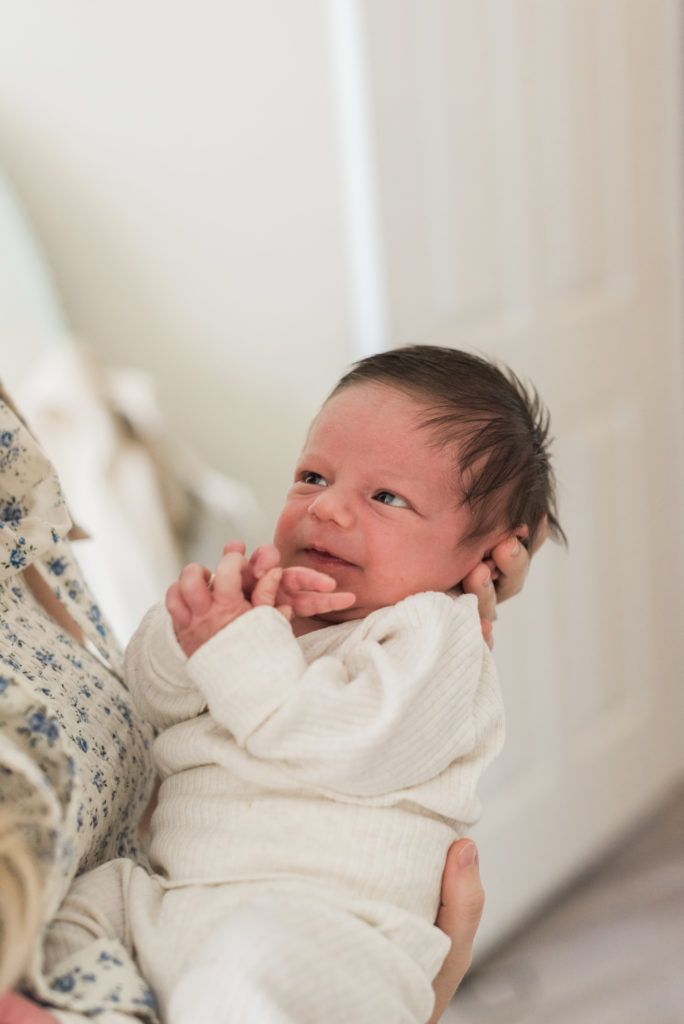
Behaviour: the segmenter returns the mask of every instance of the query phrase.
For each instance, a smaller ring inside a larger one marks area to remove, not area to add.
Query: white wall
[[[158,377],[162,404],[175,432],[196,444],[213,464],[253,485],[271,519],[277,509],[308,420],[335,378],[354,355],[350,337],[342,203],[333,103],[327,5],[316,0],[282,3],[271,0],[201,0],[197,3],[127,0],[112,5],[82,0],[7,0],[0,5],[0,161],[13,179],[54,268],[67,315],[73,329],[112,362],[150,368]]]

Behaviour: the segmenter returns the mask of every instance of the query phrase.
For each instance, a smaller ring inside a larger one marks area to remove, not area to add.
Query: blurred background
[[[215,561],[224,540],[236,533],[251,544],[268,539],[307,425],[334,381],[353,359],[384,347],[419,342],[461,346],[503,359],[536,383],[552,411],[562,521],[570,540],[569,553],[548,544],[536,560],[523,596],[501,608],[495,646],[508,708],[508,746],[482,787],[485,814],[477,833],[488,898],[476,956],[480,965],[557,893],[591,867],[676,789],[684,773],[682,314],[684,12],[681,0],[200,0],[118,0],[1,0],[0,22],[0,373],[58,465],[75,516],[95,539],[84,542],[82,560],[123,641],[189,556]],[[537,1020],[528,1009],[476,1012],[472,996],[468,1020]],[[545,1015],[540,1020],[604,1020],[585,1007],[579,1016]],[[664,1024],[676,1016],[629,1017]],[[667,942],[658,927],[645,943]]]

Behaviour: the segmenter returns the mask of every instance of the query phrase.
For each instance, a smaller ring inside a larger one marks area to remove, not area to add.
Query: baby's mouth
[[[343,566],[356,567],[354,563],[348,561],[324,549],[310,547],[305,549],[305,552],[310,559],[316,563],[321,565],[336,566]]]

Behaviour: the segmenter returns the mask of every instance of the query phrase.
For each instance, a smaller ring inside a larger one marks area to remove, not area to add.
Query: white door
[[[377,198],[378,246],[367,246],[381,291],[375,298],[376,324],[386,324],[382,344],[422,341],[474,348],[503,359],[536,382],[552,411],[563,523],[570,540],[569,552],[548,545],[535,563],[524,596],[501,609],[495,647],[508,708],[508,746],[483,786],[485,815],[477,831],[488,898],[479,948],[490,945],[618,835],[684,770],[681,634],[681,449],[677,248],[680,241],[676,147],[679,25],[676,5],[654,0],[368,0],[360,8],[369,132],[356,170],[365,165],[367,199]]]

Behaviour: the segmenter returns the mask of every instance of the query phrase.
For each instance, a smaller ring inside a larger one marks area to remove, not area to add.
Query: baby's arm
[[[440,774],[456,757],[468,756],[478,748],[489,757],[500,742],[501,709],[494,667],[480,633],[479,621],[472,597],[455,600],[440,594],[418,594],[368,617],[338,649],[307,662],[287,623],[268,608],[257,609],[229,625],[225,631],[198,650],[188,663],[188,671],[205,697],[212,717],[231,732],[238,743],[259,759],[286,762],[290,773],[309,783],[342,792],[371,796],[422,783]]]
[[[125,676],[139,712],[157,729],[165,729],[181,721],[194,718],[206,710],[206,702],[187,672],[187,658],[213,635],[253,606],[242,591],[242,573],[246,560],[240,551],[231,551],[224,555],[213,578],[207,569],[198,564],[192,564],[184,568],[178,581],[169,588],[166,597],[166,611],[161,603],[153,607],[145,616],[128,645],[125,655]],[[280,570],[275,567],[265,573],[252,594],[253,601],[273,604],[280,580]]]
[[[227,545],[212,584],[210,571],[197,564],[184,568],[179,581],[167,591],[167,612],[161,603],[147,613],[128,645],[125,660],[126,681],[133,694],[139,712],[155,727],[164,729],[180,721],[195,717],[206,710],[206,700],[187,673],[187,655],[195,651],[225,626],[260,604],[273,606],[289,618],[289,606],[296,615],[319,614],[348,606],[355,599],[352,594],[335,591],[335,581],[329,576],[307,568],[288,568],[280,570],[280,553],[271,545],[259,548],[248,562],[244,557],[244,544],[234,541]]]

